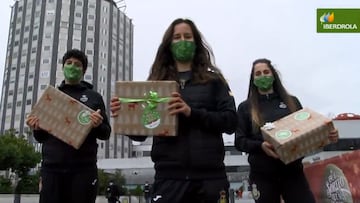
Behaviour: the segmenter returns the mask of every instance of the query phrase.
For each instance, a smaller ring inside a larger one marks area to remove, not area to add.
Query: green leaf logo
[[[280,140],[286,139],[292,136],[292,135],[291,131],[287,130],[280,130],[275,133],[275,137],[279,139]]]
[[[81,110],[83,111],[80,111],[77,117],[78,120],[80,124],[84,125],[88,125],[91,122],[90,117],[90,113],[91,115],[90,111],[86,110]]]
[[[294,116],[294,119],[300,121],[306,120],[310,118],[310,113],[308,112],[298,112],[300,113],[296,113]]]

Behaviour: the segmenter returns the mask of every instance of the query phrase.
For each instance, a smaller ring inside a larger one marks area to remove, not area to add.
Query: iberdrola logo
[[[88,125],[91,122],[90,117],[90,113],[91,115],[90,111],[86,110],[81,110],[83,111],[80,111],[77,117],[78,120],[80,124],[84,125]]]
[[[320,18],[320,22],[323,23],[330,23],[334,22],[334,12],[330,13],[329,11],[328,13],[324,13]]]

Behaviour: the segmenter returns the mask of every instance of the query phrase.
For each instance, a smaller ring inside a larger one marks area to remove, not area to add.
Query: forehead
[[[174,31],[174,36],[175,34],[186,33],[191,33],[192,35],[192,31],[190,26],[186,23],[180,23],[176,25],[175,24]]]
[[[266,63],[259,63],[255,64],[254,68],[254,72],[261,70],[265,70],[266,69],[270,70],[270,69]]]
[[[71,63],[75,64],[79,66],[80,66],[84,65],[82,63],[79,59],[73,57],[69,57],[71,58],[66,59],[65,63]]]

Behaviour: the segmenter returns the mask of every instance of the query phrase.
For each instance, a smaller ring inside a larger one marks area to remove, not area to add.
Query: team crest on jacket
[[[280,108],[284,109],[288,107],[287,106],[284,102],[280,102],[279,107]]]
[[[87,102],[88,101],[88,97],[86,95],[82,95],[80,99],[81,102]]]
[[[260,192],[257,188],[257,185],[256,184],[252,184],[252,191],[251,192],[254,200],[258,200],[260,197]]]
[[[225,190],[221,190],[220,192],[220,196],[218,202],[219,203],[227,203],[226,193]]]

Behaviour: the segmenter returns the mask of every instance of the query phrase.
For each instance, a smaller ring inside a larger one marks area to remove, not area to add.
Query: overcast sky
[[[316,0],[310,1],[288,0],[224,0],[220,1],[198,0],[126,0],[126,8],[125,13],[133,20],[134,28],[134,80],[142,80],[146,79],[157,49],[165,30],[174,19],[180,17],[192,19],[198,27],[214,51],[216,63],[226,77],[235,96],[237,105],[246,98],[247,94],[251,65],[255,59],[264,57],[270,59],[281,74],[283,83],[290,93],[298,97],[303,105],[326,115],[347,112],[360,113],[360,65],[358,61],[360,42],[360,33],[350,34],[316,34],[316,8],[360,8],[360,0]],[[3,29],[0,33],[0,72],[1,82],[3,76],[10,15],[10,6],[15,1],[11,0],[2,0],[0,25]]]

